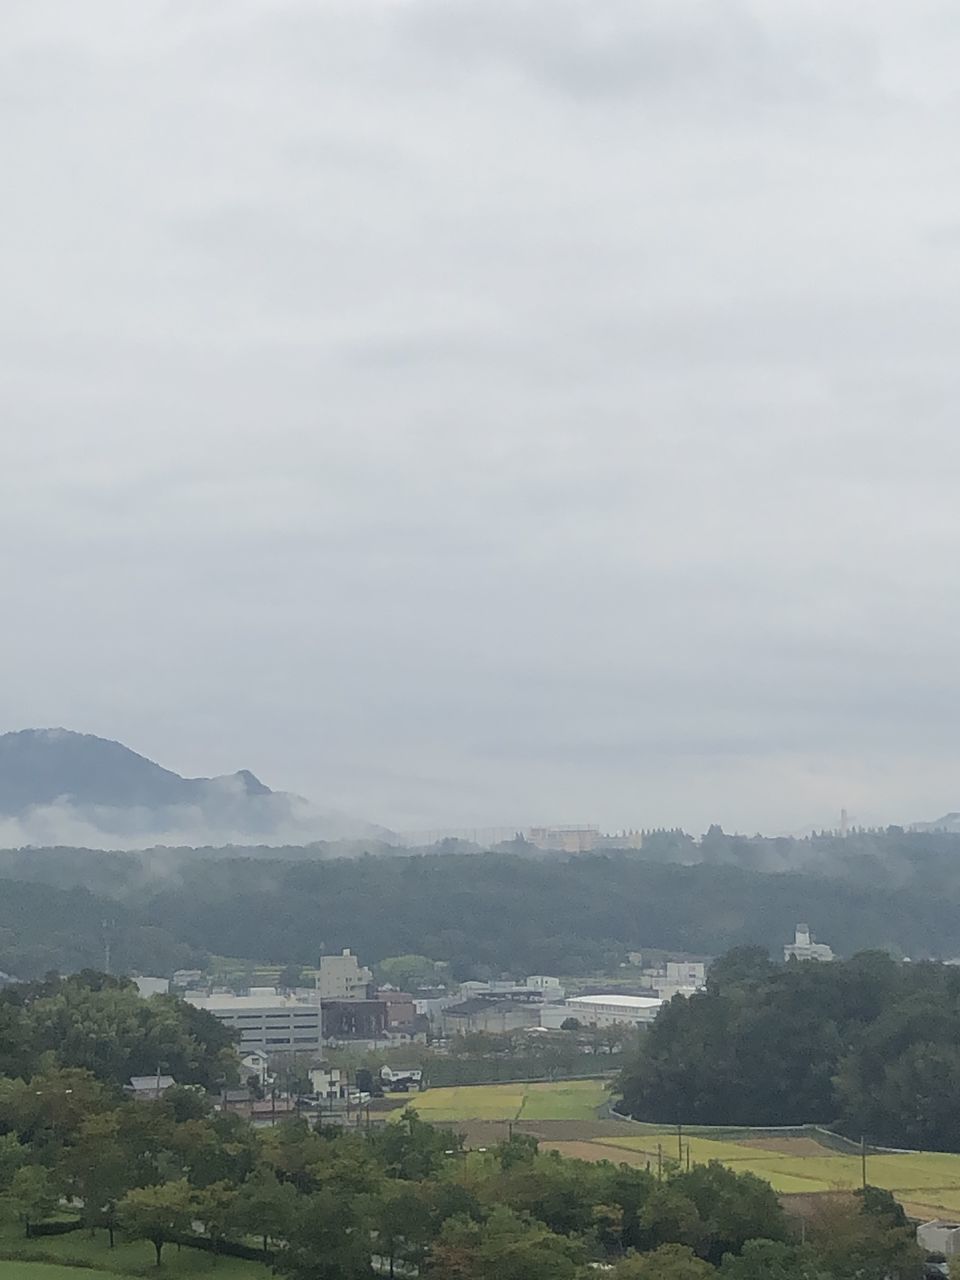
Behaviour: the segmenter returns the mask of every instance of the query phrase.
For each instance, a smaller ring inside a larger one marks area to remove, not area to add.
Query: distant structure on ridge
[[[793,959],[800,961],[831,961],[836,958],[830,946],[814,941],[808,924],[797,923],[795,933],[795,941],[791,944],[786,944],[783,949],[785,962]]]

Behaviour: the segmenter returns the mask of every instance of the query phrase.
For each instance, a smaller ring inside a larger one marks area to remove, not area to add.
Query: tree
[[[28,1149],[22,1144],[14,1133],[0,1134],[0,1192],[8,1190],[15,1174],[27,1161],[29,1154]]]
[[[237,1219],[237,1188],[224,1181],[212,1183],[193,1193],[192,1203],[195,1216],[202,1223],[207,1236],[210,1240],[214,1254],[218,1253],[221,1243],[229,1234]]]
[[[665,1244],[648,1253],[630,1256],[617,1263],[613,1272],[613,1280],[710,1280],[716,1273],[711,1265],[695,1255],[692,1249],[685,1245],[677,1244]]]
[[[275,1269],[295,1280],[359,1280],[370,1276],[371,1270],[371,1247],[369,1225],[360,1213],[358,1201],[327,1187],[303,1199],[290,1233],[287,1247],[281,1251],[275,1263]]]
[[[428,1263],[428,1273],[451,1280],[574,1280],[582,1260],[582,1248],[576,1241],[554,1233],[541,1223],[524,1219],[503,1205],[497,1205],[483,1225],[465,1218],[454,1218],[445,1223],[438,1239],[431,1248]]]
[[[268,1255],[270,1242],[286,1239],[296,1218],[299,1197],[293,1185],[288,1182],[281,1183],[269,1168],[260,1165],[240,1187],[234,1206],[235,1221],[242,1229],[243,1234],[255,1234],[262,1238],[264,1256]]]
[[[565,1031],[578,1031],[582,1025],[580,1021],[577,1017],[569,1016],[571,1017],[564,1018],[560,1024],[560,1030]]]
[[[136,1181],[138,1168],[121,1139],[118,1112],[91,1115],[84,1121],[73,1144],[64,1149],[60,1164],[65,1182],[75,1198],[82,1202],[81,1217],[92,1233],[98,1226],[107,1229],[110,1247],[114,1246],[118,1202]]]
[[[419,1267],[422,1263],[429,1243],[434,1233],[427,1184],[399,1181],[386,1182],[375,1204],[373,1217],[376,1225],[376,1246],[378,1253],[387,1259],[389,1275],[393,1280],[397,1260]]]
[[[25,1165],[17,1170],[11,1180],[9,1196],[19,1219],[24,1224],[25,1234],[29,1237],[31,1225],[51,1216],[60,1200],[50,1172],[40,1165]]]
[[[809,1221],[808,1238],[816,1250],[824,1269],[836,1280],[919,1280],[923,1273],[923,1256],[909,1227],[894,1226],[887,1218],[852,1200],[846,1201],[828,1201],[821,1205]]]
[[[805,1246],[800,1246],[779,1241],[756,1239],[746,1241],[740,1254],[726,1253],[719,1269],[720,1280],[830,1280],[829,1274],[813,1252]]]
[[[194,1214],[191,1188],[185,1178],[151,1187],[134,1189],[126,1193],[118,1205],[118,1219],[124,1231],[132,1237],[150,1240],[156,1250],[156,1265],[160,1267],[163,1245],[191,1231]]]

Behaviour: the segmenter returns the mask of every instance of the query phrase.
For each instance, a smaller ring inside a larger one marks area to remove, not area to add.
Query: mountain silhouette
[[[322,813],[300,796],[272,790],[247,769],[216,777],[184,777],[152,761],[116,741],[60,728],[21,730],[0,735],[0,844],[83,844],[95,847],[144,847],[153,843],[198,844],[235,843],[306,843],[314,840],[382,836],[382,829],[333,813]]]

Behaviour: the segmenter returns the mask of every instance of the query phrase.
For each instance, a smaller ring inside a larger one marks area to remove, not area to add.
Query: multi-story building
[[[319,1052],[322,1042],[321,1006],[317,999],[304,999],[289,995],[279,995],[274,988],[253,988],[247,995],[215,994],[204,996],[187,995],[186,999],[194,1006],[206,1010],[238,1033],[238,1050],[242,1056],[258,1049],[269,1056],[282,1052]]]
[[[328,1000],[365,1000],[369,998],[373,975],[370,969],[360,965],[355,955],[347,947],[340,954],[320,956],[316,980],[316,987],[322,1003]]]
[[[592,825],[571,827],[531,827],[527,833],[527,840],[539,849],[554,850],[566,853],[579,853],[592,851],[596,848],[601,837],[598,827]]]
[[[783,949],[785,962],[794,959],[801,961],[809,960],[818,961],[831,961],[835,958],[832,950],[828,945],[814,942],[809,925],[801,923],[796,926],[794,943],[785,945]]]

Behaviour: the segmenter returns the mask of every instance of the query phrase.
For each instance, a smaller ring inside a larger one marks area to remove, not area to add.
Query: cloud
[[[917,819],[957,807],[954,567],[958,549],[955,343],[960,185],[954,180],[956,17],[945,5],[743,3],[577,4],[563,0],[363,0],[359,3],[87,4],[34,0],[4,10],[0,158],[15,179],[7,202],[0,315],[0,519],[4,681],[0,728],[56,722],[118,738],[185,774],[252,769],[271,783],[398,828],[570,821],[786,829],[831,820],[842,804],[876,820]]]

